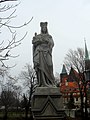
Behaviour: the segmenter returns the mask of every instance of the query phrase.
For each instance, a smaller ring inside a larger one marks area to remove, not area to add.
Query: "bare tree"
[[[4,90],[3,88],[3,92],[2,90],[0,97],[0,101],[1,105],[5,107],[4,115],[4,119],[6,120],[7,119],[8,109],[13,106],[14,106],[16,99],[15,92],[5,88]]]
[[[19,75],[19,77],[22,81],[23,85],[23,88],[26,89],[26,90],[28,94],[28,96],[26,93],[26,96],[24,92],[23,101],[24,99],[26,113],[25,117],[27,120],[29,109],[30,107],[30,114],[31,112],[31,101],[32,93],[33,93],[35,88],[37,84],[36,74],[35,71],[31,65],[27,64],[24,66],[24,70],[20,72],[22,73]]]
[[[85,51],[81,48],[77,48],[77,50],[72,50],[70,49],[68,53],[67,55],[66,53],[65,61],[66,62],[64,62],[68,70],[70,70],[71,66],[72,67],[80,74],[72,76],[76,81],[77,82],[80,93],[81,102],[81,106],[82,120],[83,118],[83,114],[84,116],[83,111],[83,104],[84,106],[83,102],[83,98],[86,93],[86,88],[85,90],[86,86],[86,83],[84,74],[85,66],[84,55],[85,57],[84,52]]]
[[[18,1],[16,0],[0,0],[0,3],[10,1]]]
[[[18,79],[16,77],[12,77],[9,73],[9,71],[5,70],[7,71],[2,72],[4,73],[0,75],[0,94],[1,92],[0,99],[0,105],[3,106],[4,106],[4,119],[7,119],[8,109],[11,108],[13,109],[13,107],[17,107],[16,108],[18,112],[18,107],[20,106],[19,102],[20,104],[21,93],[22,95],[21,90],[22,92],[21,87],[22,86],[18,85]]]
[[[84,50],[81,48],[77,48],[77,50],[74,50],[70,49],[68,53],[66,55],[65,60],[65,64],[68,70],[72,67],[78,71],[79,72],[83,72],[85,68],[84,61]]]
[[[23,35],[23,37],[19,39],[17,39],[17,34],[16,29],[21,28],[29,24],[33,18],[33,17],[27,22],[23,23],[25,24],[21,23],[23,24],[16,26],[14,26],[10,24],[12,20],[16,18],[15,11],[16,13],[16,7],[20,4],[18,3],[14,4],[16,3],[10,5],[10,3],[8,6],[8,1],[18,1],[16,0],[0,0],[0,16],[3,16],[1,17],[0,18],[0,38],[1,36],[0,45],[0,66],[1,64],[0,69],[0,71],[3,72],[3,69],[1,68],[5,67],[8,68],[9,66],[5,64],[4,60],[5,61],[10,59],[8,58],[12,58],[10,57],[14,58],[18,56],[19,55],[12,55],[11,52],[12,49],[20,45],[22,40],[24,39],[27,33],[26,31],[25,35]],[[4,38],[2,39],[3,34],[5,34],[4,31],[7,31],[8,33],[8,38],[5,39],[7,40],[3,40]],[[8,11],[8,15],[6,14]],[[5,4],[2,3],[4,2]]]
[[[16,18],[15,11],[16,13],[16,8],[19,4],[20,3],[15,3],[15,2],[12,4],[13,3],[9,4],[7,3],[10,1],[18,1],[16,0],[0,0],[0,39],[1,37],[0,44],[0,77],[4,78],[5,76],[6,74],[7,76],[8,69],[11,67],[7,65],[6,66],[5,61],[6,61],[10,59],[10,58],[14,58],[18,56],[19,55],[12,55],[11,52],[13,49],[14,48],[15,48],[20,45],[22,40],[24,39],[27,34],[27,32],[21,37],[23,38],[18,39],[17,35],[17,31],[16,30],[23,27],[28,25],[31,21],[33,18],[33,17],[27,22],[23,23],[25,24],[21,23],[23,24],[17,26],[11,25],[12,22],[11,21]],[[15,79],[9,75],[8,78],[10,79],[8,82],[7,78],[5,83],[3,82],[3,78],[0,82],[2,90],[2,94],[3,93],[1,96],[5,96],[4,95],[4,92],[6,96],[7,95],[6,97],[10,96],[7,93],[9,92],[7,91],[6,90],[7,87],[9,91],[11,91],[15,92],[19,90],[17,86],[16,87],[12,81]],[[8,34],[8,38],[5,37],[4,39],[2,36],[5,36],[5,32],[9,33]],[[6,102],[7,101],[6,99],[8,98],[5,98]],[[20,94],[20,92],[17,93]],[[5,89],[5,92],[4,91]]]
[[[9,73],[8,73],[4,75],[2,80],[1,78],[0,81],[0,91],[1,89],[0,102],[1,106],[4,106],[4,119],[7,119],[7,116],[9,108],[11,109],[9,110],[13,109],[14,106],[17,110],[18,113],[18,107],[20,106],[19,102],[20,104],[21,93],[22,89],[21,91],[21,86],[17,84],[17,78],[14,77],[14,78],[9,75]]]

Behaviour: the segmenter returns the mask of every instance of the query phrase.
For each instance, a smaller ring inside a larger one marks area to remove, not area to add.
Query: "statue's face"
[[[47,27],[46,26],[42,26],[42,32],[45,33],[46,33],[47,29]]]

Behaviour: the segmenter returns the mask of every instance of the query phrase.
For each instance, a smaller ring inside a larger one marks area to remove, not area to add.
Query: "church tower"
[[[85,71],[90,70],[90,62],[89,55],[86,43],[86,40],[85,42],[85,59],[84,57],[85,63]]]
[[[86,40],[85,42],[85,58],[84,59],[85,63],[85,67],[86,79],[88,81],[90,81],[90,62],[89,55],[86,43]]]
[[[62,72],[60,74],[60,79],[62,83],[62,80],[65,76],[66,78],[68,74],[67,73],[65,65],[63,63]]]

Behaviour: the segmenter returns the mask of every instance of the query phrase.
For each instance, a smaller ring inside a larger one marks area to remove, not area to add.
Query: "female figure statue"
[[[45,87],[46,85],[47,87],[55,85],[54,82],[53,68],[52,57],[52,49],[54,45],[54,43],[51,35],[48,34],[47,26],[47,22],[41,22],[40,24],[41,30],[41,34],[38,34],[38,36],[35,32],[35,36],[34,36],[32,41],[33,47],[33,60],[34,66],[36,73],[39,86],[39,87],[41,86]]]

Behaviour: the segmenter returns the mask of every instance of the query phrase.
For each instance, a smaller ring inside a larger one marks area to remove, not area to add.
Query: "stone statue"
[[[53,86],[56,84],[54,83],[55,81],[53,73],[53,69],[52,56],[52,49],[54,45],[54,43],[51,35],[48,34],[47,24],[49,23],[45,22],[41,22],[40,24],[41,30],[41,34],[36,35],[38,34],[36,33],[35,32],[35,36],[34,36],[32,41],[33,47],[33,58],[34,68],[36,72],[38,83],[39,87],[48,87]]]

